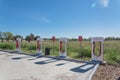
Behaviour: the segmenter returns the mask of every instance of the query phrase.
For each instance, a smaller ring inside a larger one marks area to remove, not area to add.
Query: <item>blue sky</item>
[[[19,34],[23,36],[29,35],[31,33],[38,35],[42,37],[49,37],[49,38],[53,36],[60,37],[76,38],[80,35],[81,35],[86,38],[90,37],[99,36],[105,37],[110,36],[120,37],[120,0],[0,0],[0,31],[4,32],[8,31],[13,32],[14,35]]]

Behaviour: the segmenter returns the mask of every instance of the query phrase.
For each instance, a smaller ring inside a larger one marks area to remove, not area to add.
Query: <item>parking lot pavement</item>
[[[78,63],[69,61],[63,60],[59,60],[51,58],[41,57],[39,58],[27,55],[16,54],[12,53],[4,52],[0,52],[0,80],[88,80],[95,69],[96,65],[97,66],[96,64],[92,64],[77,62]]]

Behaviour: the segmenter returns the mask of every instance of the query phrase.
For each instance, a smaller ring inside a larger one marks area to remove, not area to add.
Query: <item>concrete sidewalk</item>
[[[59,60],[51,58],[42,57],[38,58],[32,56],[26,55],[17,54],[5,52],[0,52],[0,80],[90,80],[98,65],[99,64],[93,64],[77,62],[77,63],[75,62],[63,60]]]

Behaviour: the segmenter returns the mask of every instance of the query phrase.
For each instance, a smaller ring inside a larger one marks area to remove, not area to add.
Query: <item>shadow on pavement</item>
[[[120,80],[120,76],[119,78],[116,80]]]
[[[80,73],[84,73],[94,68],[95,66],[95,64],[91,65],[88,63],[86,63],[82,65],[74,68],[70,69],[71,71]],[[90,66],[89,67],[89,65],[90,65]]]
[[[41,65],[42,64],[46,64],[59,61],[60,60],[54,59],[49,59],[47,60],[35,62],[35,64]]]
[[[62,63],[56,64],[56,66],[60,66],[64,65],[68,63],[71,63],[69,62],[66,62]]]
[[[34,60],[42,57],[44,56],[36,56],[36,57],[28,59],[29,61],[32,60]]]
[[[16,60],[22,59],[31,58],[30,56],[29,56],[23,56],[21,57],[17,57],[11,59]]]

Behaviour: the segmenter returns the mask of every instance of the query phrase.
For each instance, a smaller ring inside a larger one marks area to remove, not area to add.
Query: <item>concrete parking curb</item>
[[[92,78],[96,71],[99,65],[100,64],[97,64],[88,78],[88,80],[92,80]]]

